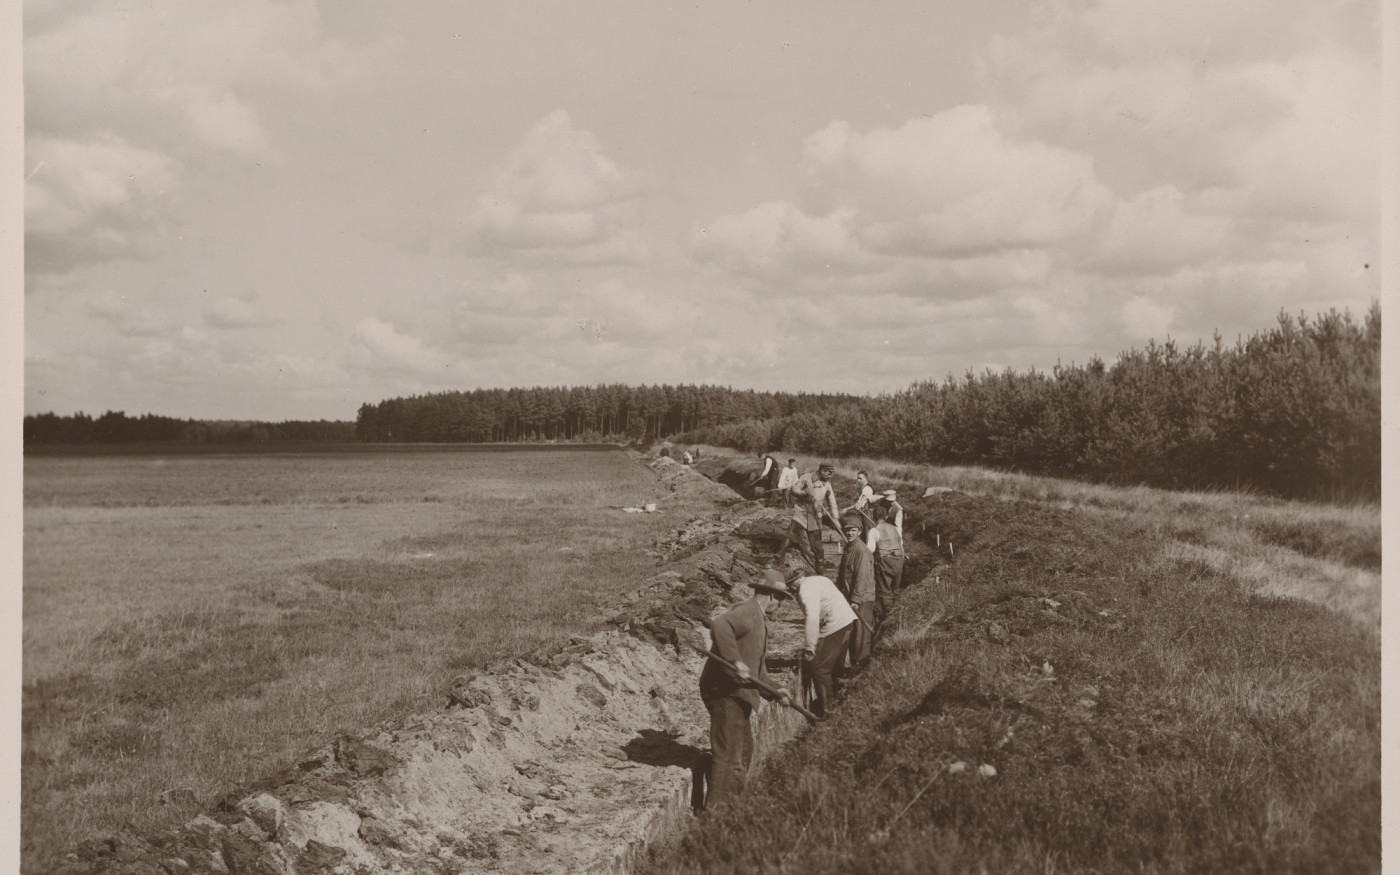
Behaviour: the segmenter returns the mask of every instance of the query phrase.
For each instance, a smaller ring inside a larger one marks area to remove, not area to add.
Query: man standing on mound
[[[751,712],[758,706],[760,693],[751,680],[755,678],[771,683],[766,669],[767,617],[779,600],[791,597],[781,572],[770,568],[752,585],[754,596],[730,609],[713,620],[711,626],[712,652],[732,665],[732,669],[711,658],[707,660],[700,678],[700,693],[711,718],[710,737],[713,762],[706,797],[707,808],[732,798],[743,788],[752,759],[754,745],[750,723]],[[788,699],[784,690],[781,700]]]
[[[846,599],[828,577],[818,575],[804,576],[799,567],[792,570],[789,577],[805,616],[804,664],[815,688],[815,697],[810,709],[819,717],[825,715],[832,702],[835,685],[842,677],[853,624],[858,620]]]

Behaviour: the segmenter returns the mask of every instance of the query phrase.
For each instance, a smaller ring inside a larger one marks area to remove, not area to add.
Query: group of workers
[[[766,464],[748,486],[771,483],[761,494],[770,504],[793,508],[793,521],[776,556],[780,565],[793,545],[811,573],[798,566],[766,569],[752,587],[755,595],[712,621],[713,651],[701,674],[701,697],[711,716],[712,769],[706,796],[707,807],[729,798],[743,786],[754,752],[749,718],[762,692],[790,706],[790,693],[770,685],[766,670],[767,620],[782,600],[794,598],[804,613],[803,671],[814,688],[811,709],[817,717],[827,714],[836,686],[848,668],[861,669],[870,659],[875,636],[892,607],[895,593],[901,586],[904,561],[903,511],[892,488],[877,499],[866,472],[857,472],[858,494],[852,505],[839,509],[832,482],[834,466],[822,462],[814,472],[799,476],[792,458],[784,468],[772,455],[762,455]],[[823,574],[822,525],[836,529],[843,545],[835,581]]]

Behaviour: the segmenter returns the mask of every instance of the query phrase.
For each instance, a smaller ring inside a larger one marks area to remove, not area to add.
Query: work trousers
[[[816,646],[815,655],[808,667],[814,688],[815,696],[811,710],[819,716],[824,716],[832,699],[836,682],[840,681],[844,674],[844,666],[852,631],[852,623],[819,639]]]
[[[809,564],[815,574],[820,574],[824,556],[821,529],[808,530],[803,522],[793,520],[781,546],[778,556],[779,560],[783,559],[790,544],[795,545],[805,561]]]
[[[877,602],[873,600],[862,603],[856,611],[858,621],[851,625],[850,662],[853,667],[858,666],[870,658],[874,641],[874,630],[878,628],[879,607]]]
[[[875,555],[875,576],[877,599],[885,616],[893,609],[894,595],[901,586],[904,561],[903,555],[894,555],[877,551]]]
[[[751,707],[746,701],[733,696],[724,696],[705,703],[711,717],[710,730],[712,761],[705,801],[706,809],[735,797],[744,787],[753,755],[754,745],[750,722]]]

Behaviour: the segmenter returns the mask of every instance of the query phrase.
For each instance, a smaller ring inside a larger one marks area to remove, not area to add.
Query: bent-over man
[[[760,471],[745,484],[746,488],[751,489],[757,487],[762,490],[762,496],[768,506],[772,506],[775,502],[781,466],[776,457],[770,453],[759,453],[758,457],[762,460],[763,465]]]
[[[770,568],[752,587],[755,595],[715,618],[711,623],[712,652],[734,666],[732,670],[711,657],[706,662],[700,678],[700,694],[711,718],[710,731],[712,765],[706,797],[707,807],[729,800],[743,788],[752,761],[753,745],[750,717],[753,709],[759,705],[760,691],[751,683],[754,677],[769,683],[766,667],[767,630],[766,619],[779,599],[791,597],[781,572]]]
[[[824,716],[832,702],[835,686],[842,679],[852,626],[858,620],[846,599],[828,577],[817,575],[806,576],[797,568],[790,578],[805,616],[804,662],[815,688],[815,697],[811,709],[817,716]]]

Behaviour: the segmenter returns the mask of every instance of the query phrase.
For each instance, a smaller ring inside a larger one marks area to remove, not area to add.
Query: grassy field
[[[918,872],[1370,872],[1380,868],[1380,775],[1379,508],[1292,505],[1241,495],[1192,495],[1095,487],[980,472],[914,468],[854,460],[840,467],[870,469],[877,485],[948,485],[969,492],[906,500],[916,537],[955,541],[958,560],[933,583],[905,592],[872,663],[829,718],[771,763],[734,806],[709,813],[675,854],[653,862],[659,871]]]
[[[697,508],[678,507],[651,474],[621,453],[560,450],[528,453],[431,452],[306,455],[51,457],[25,460],[22,821],[23,869],[44,872],[74,843],[130,823],[145,829],[184,821],[231,788],[285,766],[315,741],[415,708],[441,707],[449,678],[478,665],[547,648],[590,626],[589,617],[655,570],[648,547]],[[607,507],[659,499],[662,514],[626,514]]]

